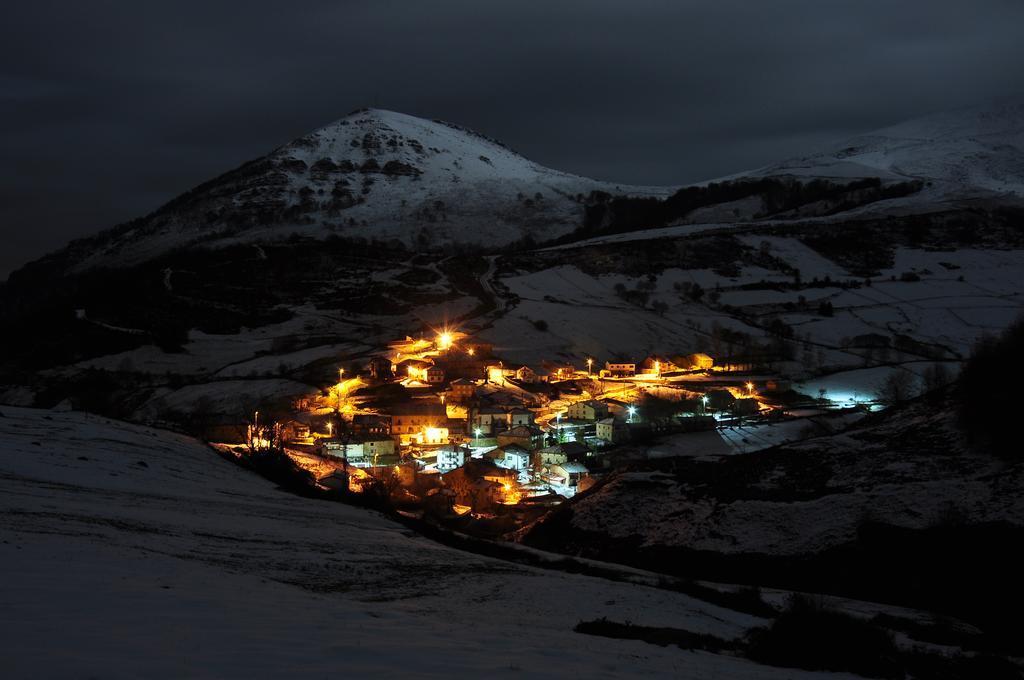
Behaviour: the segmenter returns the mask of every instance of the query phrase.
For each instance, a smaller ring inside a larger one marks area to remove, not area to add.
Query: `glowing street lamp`
[[[482,433],[482,432],[481,428],[477,427],[478,428],[474,428],[474,436],[477,441],[477,444],[479,444],[479,439]]]
[[[333,434],[333,424],[330,420],[327,423],[328,436],[332,436]]]
[[[452,335],[446,331],[439,334],[438,339],[437,345],[440,350],[445,350],[449,349],[452,345]]]
[[[627,407],[628,418],[629,422],[632,422],[633,417],[637,414],[637,409],[633,404]]]
[[[592,375],[592,371],[593,359],[588,357],[587,360],[588,372],[588,376]]]
[[[703,407],[703,412],[707,411],[708,398],[706,395],[702,395],[701,398],[702,403]]]
[[[748,392],[748,395],[752,395],[753,393],[754,388],[754,384],[751,382],[747,382],[745,386]]]

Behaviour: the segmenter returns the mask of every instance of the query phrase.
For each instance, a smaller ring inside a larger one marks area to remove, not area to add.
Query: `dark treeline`
[[[821,201],[833,201],[832,205],[823,209],[822,214],[829,214],[874,201],[906,195],[921,189],[921,182],[904,182],[883,186],[879,178],[868,178],[841,183],[818,179],[808,181],[780,178],[758,178],[723,182],[713,182],[703,186],[685,187],[666,199],[613,196],[604,192],[592,192],[587,200],[582,228],[573,234],[569,240],[591,235],[624,232],[667,225],[685,218],[688,214],[697,209],[757,196],[762,199],[762,209],[754,217],[767,217]]]
[[[1020,441],[1020,432],[1016,427],[1016,414],[1017,399],[1024,376],[1024,319],[1018,321],[997,338],[985,338],[979,343],[962,371],[957,390],[960,421],[971,443],[979,449],[1014,462],[1024,460],[1024,448]]]

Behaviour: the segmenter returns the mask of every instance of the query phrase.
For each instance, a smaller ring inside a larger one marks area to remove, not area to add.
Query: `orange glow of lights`
[[[502,482],[503,495],[502,504],[511,505],[517,504],[521,499],[521,493],[508,482]]]

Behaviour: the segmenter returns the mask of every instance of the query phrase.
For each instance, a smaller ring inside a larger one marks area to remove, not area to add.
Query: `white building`
[[[396,451],[396,443],[391,437],[384,435],[355,436],[346,441],[342,439],[329,439],[322,442],[322,450],[325,455],[341,458],[355,465],[371,465],[378,457],[394,455]]]
[[[483,407],[471,411],[470,426],[472,430],[480,429],[483,435],[491,435],[499,431],[506,429],[508,420],[507,412],[504,409],[496,407]]]
[[[596,422],[596,437],[599,439],[610,442],[615,441],[615,420],[612,418],[606,418]]]
[[[636,362],[607,362],[605,369],[607,373],[613,376],[632,376],[636,374]]]
[[[529,468],[531,455],[529,451],[520,446],[513,444],[500,447],[502,455],[495,458],[495,463],[500,467],[515,470],[520,472],[525,471]]]
[[[562,464],[552,465],[549,469],[551,474],[560,479],[560,484],[568,489],[570,493],[574,493],[581,479],[585,477],[589,476],[589,472],[583,464],[575,462],[560,463]]]
[[[461,467],[465,464],[466,459],[468,455],[466,449],[458,446],[443,446],[437,450],[437,460],[436,464],[438,471],[442,474]]]
[[[539,450],[540,460],[543,465],[556,465],[568,462],[568,457],[562,450],[560,446],[551,446]]]
[[[509,420],[508,423],[510,428],[514,428],[518,426],[533,426],[535,423],[535,417],[533,412],[525,408],[517,408],[512,409],[508,415]]]

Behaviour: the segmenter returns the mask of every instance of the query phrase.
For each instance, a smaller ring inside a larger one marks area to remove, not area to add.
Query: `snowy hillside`
[[[377,514],[339,504],[295,497],[217,457],[211,450],[185,437],[82,414],[4,408],[0,420],[0,647],[4,678],[53,677],[322,677],[339,674],[359,678],[400,672],[401,677],[565,677],[788,678],[824,676],[797,670],[759,666],[736,657],[573,633],[576,622],[601,618],[653,626],[678,626],[732,639],[763,620],[672,592],[633,584],[527,567],[450,549],[413,534]]]
[[[318,238],[330,236],[399,241],[409,247],[437,249],[448,244],[474,244],[490,248],[530,238],[539,240],[565,234],[580,225],[582,198],[592,191],[664,196],[671,190],[612,185],[542,167],[492,140],[444,121],[430,121],[399,113],[370,109],[356,112],[321,128],[181,196],[148,217],[96,240],[77,267],[81,269],[112,263],[122,267],[198,242],[207,247],[223,243],[274,241],[296,234]]]
[[[602,543],[624,541],[646,550],[671,548],[722,553],[785,556],[815,555],[855,541],[864,522],[872,519],[908,529],[925,530],[954,515],[963,526],[1002,522],[1021,527],[1024,523],[1024,466],[973,453],[966,445],[952,409],[922,402],[903,411],[879,416],[845,432],[751,454],[698,461],[661,461],[611,475],[602,487],[560,509],[563,529],[558,540],[589,555],[600,555]],[[544,519],[527,543],[544,545]]]
[[[746,173],[750,175],[796,175],[804,177],[847,178],[855,177],[910,178],[926,180],[936,184],[936,190],[944,194],[963,195],[994,193],[1011,193],[1024,197],[1024,101],[1016,100],[993,106],[961,109],[918,118],[849,139],[809,156],[789,160]]]

